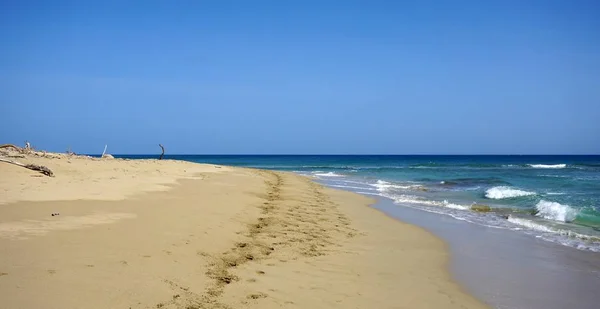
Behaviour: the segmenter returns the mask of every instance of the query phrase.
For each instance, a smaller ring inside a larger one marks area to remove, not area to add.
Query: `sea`
[[[493,228],[509,230],[554,243],[586,251],[600,252],[600,156],[492,155],[172,155],[165,158],[195,162],[275,170],[288,171],[312,177],[325,185],[366,195],[390,199],[396,207],[406,207],[450,217],[456,220]],[[128,156],[116,156],[133,159],[146,158],[156,158],[156,156]]]

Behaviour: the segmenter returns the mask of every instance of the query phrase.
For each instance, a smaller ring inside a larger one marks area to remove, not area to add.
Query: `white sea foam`
[[[557,169],[566,168],[567,165],[565,164],[556,164],[552,165],[542,164],[530,164],[528,165],[532,168],[551,169]]]
[[[551,233],[555,231],[551,229],[551,228],[527,219],[514,217],[509,215],[508,220],[509,222],[534,230],[544,232],[549,232]]]
[[[509,216],[508,221],[514,224],[525,227],[528,229],[533,230],[538,232],[549,233],[564,236],[570,238],[577,238],[581,240],[588,241],[596,242],[600,241],[599,237],[578,233],[573,231],[562,229],[556,229],[533,221],[528,219]],[[546,237],[542,235],[535,236],[549,241],[558,242],[564,245],[573,246],[579,249],[587,250],[596,251],[600,250],[600,248],[596,246],[589,246],[581,244],[574,244],[570,241],[565,241],[565,239],[555,239]],[[516,228],[516,230],[520,230],[520,228]]]
[[[544,218],[549,220],[553,220],[563,222],[570,222],[574,220],[578,213],[578,211],[574,209],[567,205],[563,205],[559,203],[543,200],[541,200],[536,206],[537,211],[536,216]]]
[[[378,180],[375,184],[371,184],[371,186],[375,187],[379,192],[384,192],[389,190],[390,189],[409,189],[417,187],[418,186],[412,185],[403,185],[393,184],[389,182],[381,180]]]
[[[392,199],[397,203],[403,203],[416,204],[434,206],[444,206],[444,204],[440,202],[428,200],[416,196],[406,195],[393,195],[391,196],[385,196]]]
[[[347,179],[339,179],[341,180],[337,180],[337,182],[348,183],[353,184],[368,185],[368,183],[366,183],[363,181],[355,181]]]
[[[444,200],[443,204],[444,204],[443,206],[448,208],[462,210],[467,210],[471,208],[468,206],[461,205],[450,203],[446,200]]]
[[[314,173],[313,175],[320,177],[344,177],[343,175],[337,174],[333,172],[329,172],[325,173]]]
[[[356,193],[361,194],[368,195],[381,196],[380,194],[372,192],[356,191]]]
[[[390,196],[385,196],[393,199],[397,203],[404,203],[421,205],[432,206],[442,207],[460,210],[467,210],[471,207],[467,206],[461,205],[451,203],[446,200],[442,202],[424,199],[420,197],[416,196],[408,195],[394,195]]]
[[[335,184],[329,184],[329,186],[339,188],[351,189],[360,190],[374,190],[374,189],[362,187],[354,186],[341,185]]]
[[[563,175],[540,175],[538,176],[545,177],[560,178],[567,178],[571,176]]]
[[[537,194],[534,192],[526,191],[512,188],[505,186],[500,186],[491,188],[486,191],[485,197],[491,199],[501,199],[518,197],[534,195]]]

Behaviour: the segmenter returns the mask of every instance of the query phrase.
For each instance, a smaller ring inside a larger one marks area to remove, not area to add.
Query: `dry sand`
[[[478,308],[485,308],[483,304],[466,293],[452,281],[446,267],[449,255],[443,242],[422,229],[396,221],[367,206],[372,200],[356,194],[324,188],[308,179],[294,174],[189,163],[176,161],[97,159],[61,156],[49,158],[27,156],[16,160],[49,166],[57,177],[50,178],[20,167],[0,162],[0,308],[125,308]]]

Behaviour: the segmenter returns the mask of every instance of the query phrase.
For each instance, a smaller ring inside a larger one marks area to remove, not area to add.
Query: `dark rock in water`
[[[487,205],[479,204],[474,204],[471,206],[471,210],[478,212],[489,212],[491,211],[491,207]]]

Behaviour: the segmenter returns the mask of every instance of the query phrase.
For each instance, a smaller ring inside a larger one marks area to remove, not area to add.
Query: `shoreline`
[[[301,308],[362,307],[395,308],[399,307],[424,308],[486,308],[484,304],[467,294],[451,277],[448,268],[449,251],[445,243],[422,228],[396,220],[369,206],[373,200],[354,193],[325,187],[305,177],[290,173],[200,164],[181,161],[25,158],[30,161],[52,167],[56,178],[36,177],[34,172],[12,166],[0,165],[0,188],[6,193],[0,203],[0,245],[7,250],[0,258],[0,296],[3,306],[14,308],[44,307],[49,308],[105,308],[109,307],[140,308]],[[61,215],[49,217],[54,211]]]
[[[596,308],[600,299],[593,288],[600,284],[600,261],[597,257],[597,252],[582,250],[546,241],[513,231],[465,222],[449,216],[397,204],[392,199],[381,196],[372,196],[378,201],[371,207],[394,220],[419,227],[428,233],[444,241],[451,256],[448,266],[454,280],[469,293],[495,308],[540,308],[557,309],[570,307],[585,308]],[[328,186],[328,181],[320,179],[319,183]]]

